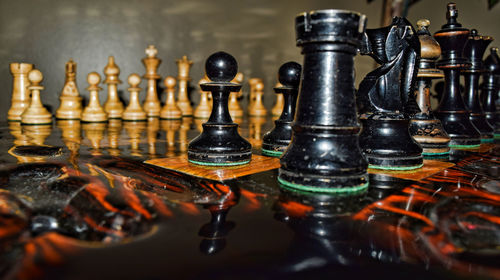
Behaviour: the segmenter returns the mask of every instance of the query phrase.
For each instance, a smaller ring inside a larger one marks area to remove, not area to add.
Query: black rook
[[[304,56],[302,85],[300,90],[294,124],[292,128],[292,140],[282,157],[278,180],[285,187],[307,191],[331,193],[350,193],[365,190],[368,186],[367,163],[360,150],[358,140],[360,128],[357,117],[354,93],[354,60],[366,22],[365,16],[355,12],[339,10],[319,10],[299,15],[295,21],[297,43],[302,49]]]

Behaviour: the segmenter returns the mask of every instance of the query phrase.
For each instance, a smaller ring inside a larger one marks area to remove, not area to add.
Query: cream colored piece
[[[174,77],[168,76],[164,79],[165,90],[166,92],[166,101],[160,113],[160,118],[163,119],[169,120],[182,119],[182,111],[178,106],[175,99],[175,89],[176,81]]]
[[[248,111],[250,116],[258,117],[262,117],[266,116],[267,112],[266,108],[263,104],[264,84],[262,81],[258,81],[255,85],[255,90],[254,95],[255,93],[255,101],[253,102],[252,107],[249,107]]]
[[[130,86],[128,90],[130,94],[129,104],[123,113],[122,118],[125,121],[147,121],[147,115],[141,106],[139,102],[139,93],[141,89],[139,86],[141,79],[138,74],[131,74],[128,78],[128,82]]]
[[[178,76],[177,78],[179,83],[178,86],[179,93],[178,94],[177,105],[182,112],[182,116],[193,116],[193,110],[187,92],[188,82],[190,81],[189,72],[190,68],[193,63],[192,61],[188,60],[187,56],[183,56],[182,58],[176,61],[178,68]]]
[[[100,75],[96,72],[92,72],[87,75],[87,81],[89,85],[87,89],[90,93],[88,105],[84,109],[81,120],[84,122],[106,122],[108,119],[107,114],[104,109],[100,104],[99,97],[99,90],[102,90],[98,85],[101,80]]]
[[[228,106],[229,112],[233,120],[237,118],[243,118],[244,112],[239,103],[238,98],[241,94],[241,90],[238,92],[231,92],[229,98]],[[243,81],[244,77],[242,73],[237,73],[236,77],[230,82],[241,84]]]
[[[277,117],[281,116],[284,106],[284,98],[283,94],[276,94],[276,101],[272,109],[272,115],[273,117]],[[275,88],[282,87],[284,86],[281,83],[277,82],[275,86]]]
[[[116,64],[113,56],[109,56],[108,63],[104,69],[104,73],[106,77],[103,83],[108,84],[108,94],[107,99],[104,105],[104,109],[110,119],[121,118],[124,110],[124,107],[118,96],[117,85],[121,83],[119,79],[120,69]]]
[[[82,111],[82,107],[81,103],[82,99],[79,93],[76,82],[76,63],[71,59],[66,63],[65,70],[65,83],[63,87],[62,92],[60,96],[60,107],[56,111],[56,119],[70,119],[77,120],[81,118]]]
[[[31,100],[28,88],[29,85],[28,74],[33,68],[33,64],[23,63],[10,63],[10,71],[13,77],[13,81],[11,105],[10,109],[8,110],[7,119],[10,121],[21,121],[21,116],[24,111],[29,105]]]
[[[159,117],[160,115],[161,106],[157,90],[156,81],[161,78],[156,71],[161,63],[161,59],[157,58],[156,56],[158,52],[154,45],[149,45],[145,52],[147,57],[142,60],[142,64],[143,63],[146,69],[146,73],[143,77],[147,80],[146,97],[143,104],[144,110],[148,117]]]
[[[196,108],[194,112],[194,117],[198,119],[207,119],[211,116],[212,106],[211,102],[208,97],[209,92],[205,91],[203,91],[200,86],[200,102],[198,106]],[[199,81],[198,85],[199,85],[210,82],[210,80],[205,76]]]
[[[39,84],[43,79],[42,73],[37,69],[32,69],[28,74],[28,79],[31,85],[27,88],[31,93],[31,101],[28,107],[21,115],[21,123],[24,124],[36,125],[45,124],[52,124],[52,115],[43,105],[40,98],[40,91],[45,88]]]

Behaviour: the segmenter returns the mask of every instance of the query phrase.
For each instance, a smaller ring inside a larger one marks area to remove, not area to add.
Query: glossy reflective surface
[[[53,126],[21,127],[14,123],[2,124],[0,130],[0,276],[4,278],[91,279],[113,278],[130,279],[260,279],[281,278],[294,279],[363,277],[397,279],[500,278],[499,260],[500,256],[500,151],[496,145],[483,146],[481,151],[452,151],[452,160],[456,165],[419,181],[406,180],[371,173],[369,190],[356,196],[338,197],[301,194],[280,189],[277,183],[277,170],[247,176],[222,183],[188,176],[141,163],[146,159],[179,155],[186,152],[187,142],[200,133],[192,120],[160,121],[156,120],[141,123],[114,122],[107,124],[82,124],[73,121],[59,122]],[[262,135],[255,134],[272,128],[271,119],[254,125],[245,119],[239,133],[252,142],[255,151],[260,150]]]

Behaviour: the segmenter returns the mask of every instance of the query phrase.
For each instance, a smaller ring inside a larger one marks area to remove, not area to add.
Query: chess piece
[[[357,120],[354,92],[354,60],[362,33],[365,27],[366,17],[358,13],[342,10],[318,10],[313,12],[300,14],[295,20],[297,43],[302,49],[304,56],[302,85],[300,90],[294,122],[292,128],[292,141],[281,158],[278,181],[285,187],[306,191],[330,193],[350,193],[360,191],[368,187],[367,164],[359,148],[358,137],[360,126]]]
[[[498,53],[498,48],[491,48],[490,53],[484,61],[485,71],[483,74],[483,80],[481,96],[482,106],[489,124],[494,127],[495,131],[494,135],[495,139],[500,138],[500,119],[497,114],[496,105],[495,105],[500,89],[500,59]]]
[[[255,100],[255,86],[258,82],[262,82],[262,79],[258,78],[250,78],[248,81],[250,88],[249,97],[248,108],[252,107]]]
[[[99,99],[99,90],[102,90],[98,85],[101,79],[99,74],[96,72],[92,72],[87,75],[87,81],[89,85],[87,89],[90,93],[88,105],[84,109],[81,120],[84,122],[107,122],[108,118],[107,114],[101,106]]]
[[[211,219],[209,223],[204,224],[200,229],[198,235],[203,238],[200,244],[200,251],[208,255],[213,255],[221,251],[225,248],[226,244],[226,238],[230,231],[235,228],[236,224],[234,222],[226,220],[227,215],[231,207],[227,208],[209,207],[211,215]]]
[[[108,121],[108,126],[107,130],[109,147],[108,148],[108,153],[113,156],[119,156],[121,152],[119,148],[119,139],[121,134],[122,128],[122,120],[118,119],[112,119]]]
[[[29,105],[31,100],[28,88],[29,85],[28,74],[33,68],[33,64],[23,63],[10,63],[10,71],[13,77],[12,93],[11,106],[8,112],[7,117],[8,121],[21,121],[21,115],[24,111]]]
[[[128,82],[130,86],[128,89],[130,93],[129,105],[126,108],[122,114],[122,119],[125,121],[147,121],[147,115],[141,106],[139,100],[139,93],[141,89],[139,86],[141,79],[139,75],[135,74],[131,74],[128,78]]]
[[[70,152],[69,161],[72,165],[74,169],[79,170],[78,163],[77,164],[78,157],[81,141],[81,127],[80,120],[73,120],[57,120],[56,124],[61,131],[61,137],[66,146]]]
[[[28,74],[28,79],[30,83],[28,89],[31,93],[31,101],[28,107],[24,111],[21,116],[21,123],[24,124],[33,125],[52,124],[52,115],[43,105],[40,98],[40,91],[45,88],[39,84],[43,79],[42,73],[37,69],[32,69]]]
[[[254,149],[260,149],[262,145],[263,140],[262,139],[262,127],[266,122],[267,121],[266,117],[258,116],[250,116],[248,120],[249,120],[249,135],[248,139]]]
[[[151,117],[149,119],[148,117],[147,130],[148,154],[150,155],[150,158],[155,158],[157,157],[156,148],[156,144],[157,140],[158,132],[160,128],[160,122],[159,118]]]
[[[301,65],[295,62],[287,62],[280,67],[278,77],[281,87],[274,88],[277,95],[283,95],[284,105],[280,118],[274,122],[275,126],[272,130],[265,134],[263,138],[262,154],[268,156],[280,157],[290,143],[292,135],[292,123],[294,118],[296,106],[301,73]]]
[[[56,111],[56,119],[75,119],[80,120],[82,112],[81,98],[76,84],[76,64],[71,58],[66,64],[65,69],[65,73],[66,77],[62,92],[60,96],[60,107]]]
[[[211,104],[208,99],[208,92],[206,91],[201,90],[201,86],[200,89],[200,102],[196,109],[195,108],[194,115],[195,119],[208,119],[211,113],[212,108]],[[198,84],[200,85],[204,83],[210,82],[206,76],[200,80]]]
[[[477,30],[472,29],[468,40],[464,48],[464,56],[471,61],[471,67],[462,70],[465,81],[464,101],[469,112],[469,119],[480,133],[481,137],[481,143],[490,143],[494,141],[494,129],[487,121],[486,117],[479,100],[479,79],[481,74],[484,70],[482,60],[483,55],[486,50],[488,45],[493,41],[493,38],[489,36],[483,36],[479,35]]]
[[[82,125],[82,129],[84,133],[85,137],[90,143],[91,149],[90,153],[92,154],[90,155],[102,155],[101,146],[101,142],[104,137],[104,133],[106,129],[106,123],[100,122],[90,122],[88,123],[83,123]]]
[[[161,129],[166,132],[166,141],[167,145],[166,150],[166,156],[174,156],[175,154],[175,135],[176,131],[178,131],[181,126],[181,120],[161,120],[160,125],[161,125]]]
[[[160,114],[160,118],[163,119],[181,119],[182,117],[182,113],[181,109],[177,106],[177,104],[175,100],[175,89],[176,81],[174,77],[168,76],[167,76],[164,81],[165,88],[166,94],[166,100],[165,104],[161,110]]]
[[[277,94],[276,96],[276,100],[271,112],[273,117],[280,117],[280,116],[282,113],[284,106],[284,95],[282,94]],[[283,86],[281,83],[277,82],[274,88],[278,88]]]
[[[104,109],[109,119],[121,118],[124,110],[124,107],[118,96],[117,85],[121,83],[119,79],[120,69],[116,64],[113,56],[109,56],[108,63],[104,69],[104,73],[107,78],[102,82],[108,85],[108,96],[106,101],[104,105]]]
[[[231,92],[229,98],[228,105],[229,113],[232,119],[237,121],[238,122],[237,118],[238,120],[239,119],[243,118],[244,114],[244,112],[239,103],[238,98],[241,92],[241,90],[237,91],[239,92]],[[232,79],[231,83],[241,84],[243,81],[244,77],[242,73],[237,73],[233,80]]]
[[[421,19],[417,23],[418,28],[417,33],[421,45],[420,52],[421,59],[420,59],[417,77],[417,84],[415,92],[418,105],[421,111],[415,114],[410,121],[410,125],[409,130],[412,137],[420,144],[423,149],[422,155],[434,157],[448,155],[450,138],[446,133],[439,120],[435,118],[431,110],[430,97],[430,89],[432,79],[440,79],[444,77],[443,73],[438,69],[435,68],[435,61],[441,56],[441,50],[439,45],[428,31],[429,21],[425,19]]]
[[[156,56],[158,52],[154,45],[149,45],[145,52],[147,56],[146,58],[142,59],[142,61],[146,69],[146,73],[143,77],[147,80],[147,84],[146,97],[144,103],[144,110],[148,117],[159,117],[160,115],[161,105],[158,96],[156,82],[160,77],[157,73],[157,69],[161,63],[161,59],[158,59]]]
[[[360,145],[369,163],[370,168],[393,170],[411,170],[423,167],[422,147],[411,137],[409,132],[410,118],[416,113],[420,111],[416,103],[413,91],[416,79],[420,54],[420,43],[415,30],[405,18],[395,17],[390,26],[374,29],[366,29],[361,49],[362,54],[369,55],[382,65],[366,75],[360,84],[356,99],[363,129],[360,135]]]
[[[130,155],[133,156],[138,157],[142,157],[142,150],[141,150],[139,145],[141,142],[141,136],[142,134],[146,129],[147,122],[124,122],[123,126],[128,135],[130,146]]]
[[[224,52],[218,52],[211,55],[207,60],[205,66],[207,77],[213,82],[201,84],[202,90],[211,91],[213,98],[213,108],[209,120],[203,124],[203,132],[188,144],[188,160],[193,163],[204,165],[225,166],[247,164],[251,159],[251,146],[249,142],[240,136],[237,129],[238,125],[233,123],[228,108],[228,100],[230,92],[237,92],[241,89],[241,85],[229,82],[235,77],[237,70],[237,62],[231,55]]]
[[[470,67],[470,63],[467,58],[462,56],[463,50],[469,35],[469,30],[464,28],[457,21],[458,12],[454,3],[449,3],[447,7],[447,23],[441,27],[443,28],[434,34],[434,38],[438,41],[442,51],[441,59],[437,61],[437,67],[443,70],[445,75],[445,89],[435,114],[442,124],[447,134],[451,137],[450,148],[478,148],[480,144],[480,134],[469,119],[469,115],[460,91],[460,70]]]
[[[30,145],[41,146],[45,146],[45,140],[51,135],[52,129],[52,125],[48,124],[44,124],[38,125],[34,125],[22,126],[23,134],[25,134],[29,140]]]
[[[20,146],[29,145],[29,141],[26,135],[22,133],[22,127],[20,122],[16,122],[12,121],[8,123],[9,131],[12,136],[14,136],[15,140],[14,139],[13,144],[16,146]]]
[[[267,112],[267,111],[263,103],[263,99],[264,91],[263,92],[264,87],[264,83],[260,81],[255,84],[255,91],[254,93],[255,99],[251,107],[249,105],[248,111],[250,116],[260,117],[265,116],[266,116]]]
[[[193,63],[192,61],[188,60],[187,56],[183,56],[182,58],[176,61],[178,68],[178,76],[177,78],[179,82],[179,87],[178,99],[177,104],[182,112],[182,116],[192,116],[193,112],[191,105],[191,101],[189,99],[187,90],[189,79],[190,81],[189,72],[190,68]]]

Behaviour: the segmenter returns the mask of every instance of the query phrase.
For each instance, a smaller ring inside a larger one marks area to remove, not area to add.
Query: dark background
[[[163,60],[158,73],[163,77],[168,75],[177,76],[177,67],[175,61],[185,55],[194,62],[191,71],[192,101],[197,104],[199,97],[197,84],[204,72],[203,66],[206,58],[215,51],[224,50],[234,55],[238,61],[240,70],[245,76],[244,91],[248,91],[247,81],[251,77],[261,77],[265,84],[265,105],[270,109],[275,99],[272,88],[276,82],[276,72],[281,64],[290,60],[302,61],[300,50],[295,46],[294,19],[297,14],[304,11],[329,8],[355,10],[368,16],[368,28],[379,27],[383,1],[375,0],[369,4],[364,0],[337,1],[315,0],[302,1],[296,0],[248,0],[244,1],[214,0],[185,0],[179,1],[157,0],[63,0],[0,0],[0,84],[2,88],[2,101],[0,105],[0,120],[5,120],[11,97],[12,77],[9,71],[9,62],[30,62],[44,73],[42,101],[51,107],[52,113],[59,105],[58,98],[64,83],[64,63],[71,58],[77,62],[77,82],[81,95],[86,99],[88,95],[86,77],[89,72],[96,71],[102,74],[109,55],[114,55],[121,72],[120,79],[125,82],[119,86],[122,98],[128,100],[126,80],[130,73],[144,74],[145,70],[141,60],[145,56],[144,49],[151,43],[159,49],[158,57]],[[488,12],[486,0],[456,0],[459,11],[459,20],[466,28],[477,28],[481,33],[499,38],[500,16],[500,4]],[[419,18],[431,19],[431,32],[437,31],[445,22],[446,0],[422,0],[410,8],[408,17],[414,25]],[[371,58],[358,56],[356,60],[357,84],[374,65]],[[107,98],[104,90],[100,96],[102,104]],[[143,89],[140,99],[144,100],[145,94]],[[497,41],[491,45],[500,46]],[[161,99],[166,99],[162,92]]]

